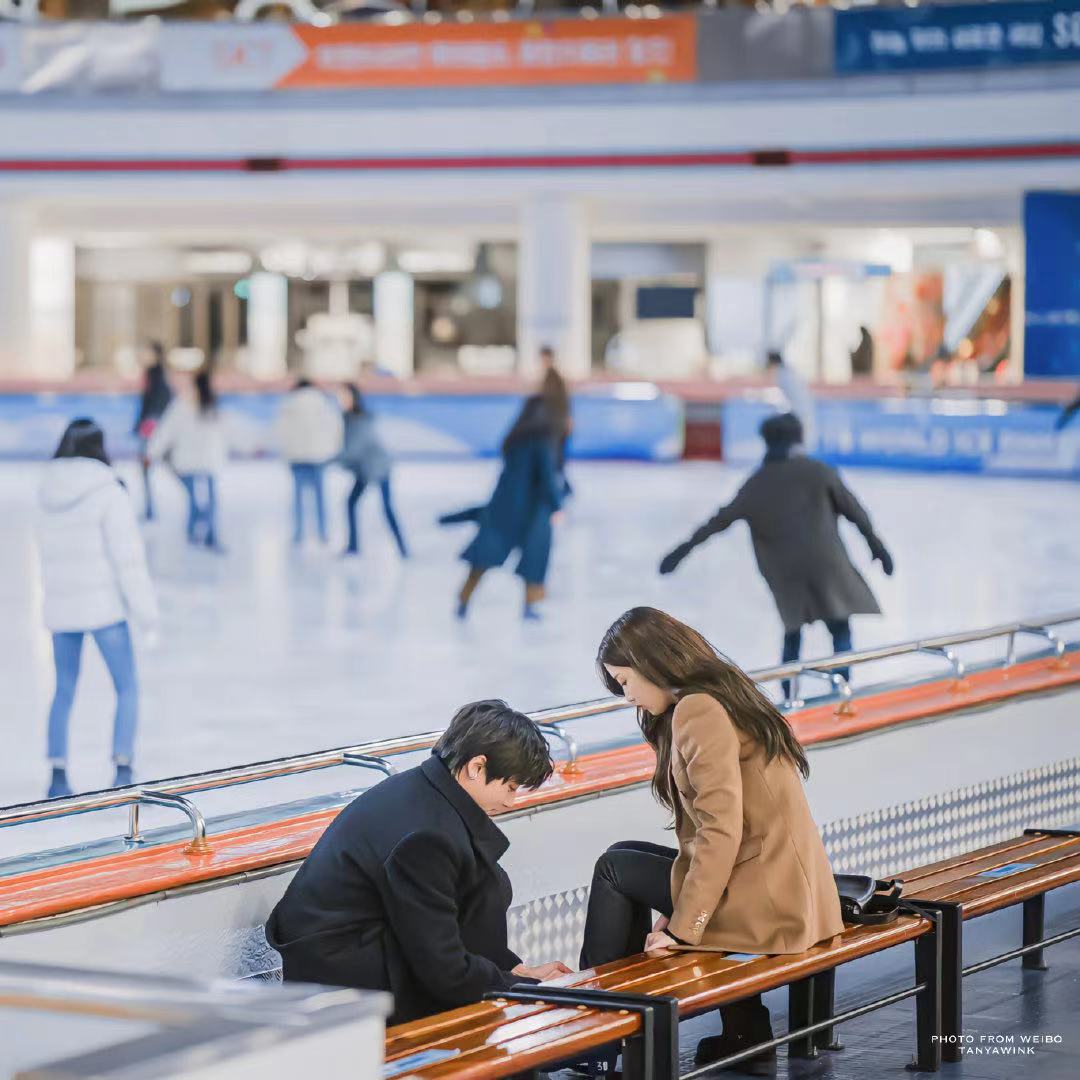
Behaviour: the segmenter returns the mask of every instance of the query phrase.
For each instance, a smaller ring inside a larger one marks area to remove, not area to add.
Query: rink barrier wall
[[[365,394],[368,406],[377,417],[380,434],[395,458],[417,460],[491,457],[500,454],[502,440],[520,409],[524,396],[512,393],[441,394],[437,393],[373,393]],[[650,384],[634,384],[635,390],[618,384],[575,394],[573,405],[574,428],[569,453],[579,459],[677,460],[683,454],[683,402]],[[68,423],[77,416],[91,416],[103,428],[111,457],[134,458],[140,450],[133,428],[139,399],[134,393],[40,393],[0,394],[0,460],[43,460],[51,457]],[[284,394],[279,392],[222,394],[220,405],[233,455],[240,457],[258,457],[276,454],[277,444],[274,427]]]
[[[1035,478],[1080,479],[1080,421],[1058,432],[1054,429],[1061,409],[1053,404],[1011,402],[989,399],[910,398],[903,399],[841,400],[818,398],[815,407],[816,444],[812,450],[814,455],[840,467],[857,466]],[[760,463],[764,447],[758,432],[761,422],[783,405],[763,393],[754,398],[729,399],[721,404],[712,424],[719,426],[722,458],[729,464],[747,467]],[[693,442],[706,442],[699,420]]]
[[[988,397],[892,397],[881,387],[881,396],[861,397],[822,392],[816,400],[814,454],[835,465],[1058,479],[1080,479],[1080,420],[1055,432],[1060,407],[1056,399],[1033,401]],[[722,388],[694,385],[640,383],[595,383],[574,390],[574,429],[568,449],[570,458],[670,461],[683,456],[718,458],[738,467],[758,465],[764,449],[758,432],[761,421],[785,406],[781,395],[771,387]],[[438,386],[410,394],[375,388],[366,393],[389,449],[398,460],[445,460],[495,456],[523,398],[508,379],[503,389],[461,391]],[[51,457],[67,423],[75,416],[91,415],[103,426],[110,455],[120,459],[136,457],[140,445],[131,431],[138,401],[134,393],[37,392],[0,394],[0,460],[43,460]],[[225,392],[222,405],[235,457],[258,457],[275,454],[274,422],[282,396],[281,392]]]
[[[188,841],[163,844],[0,879],[0,930],[67,913],[94,908],[297,862],[306,856],[340,808],[334,808],[275,822],[214,834],[205,849],[194,851]],[[1080,661],[1076,652],[1067,653],[861,696],[848,703],[832,702],[799,710],[789,717],[803,745],[826,744],[895,727],[992,706],[1014,699],[1062,691],[1080,685]],[[520,796],[510,818],[586,798],[647,786],[652,775],[653,757],[649,747],[640,744],[580,758],[574,771],[558,771],[544,788]],[[862,825],[858,822],[836,825],[836,847],[841,850]]]

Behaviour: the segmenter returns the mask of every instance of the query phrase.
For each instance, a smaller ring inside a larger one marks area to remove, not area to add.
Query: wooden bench
[[[1045,893],[1080,880],[1080,830],[1026,830],[1022,836],[894,875],[904,882],[904,898],[939,916],[943,959],[942,988],[943,1059],[956,1062],[962,1058],[962,978],[1021,957],[1024,969],[1045,970],[1043,951],[1046,947],[1080,935],[1080,927],[1044,939]],[[964,968],[962,923],[1019,904],[1023,904],[1022,943],[1020,947]]]
[[[681,1020],[736,1000],[784,986],[789,986],[789,1032],[768,1045],[790,1044],[790,1057],[812,1057],[821,1048],[833,1048],[832,1029],[838,1024],[916,996],[916,1055],[911,1067],[934,1072],[944,1060],[961,1058],[963,977],[1022,956],[1025,967],[1042,969],[1042,949],[1080,934],[1080,928],[1044,938],[1044,899],[1046,892],[1080,880],[1080,832],[1030,829],[1023,836],[894,875],[905,882],[904,894],[926,917],[906,913],[883,927],[849,927],[838,936],[797,956],[764,956],[744,960],[713,953],[680,952],[657,957],[639,955],[593,970],[574,973],[546,985],[390,1029],[386,1046],[388,1069],[430,1080],[491,1080],[551,1067],[622,1040],[625,1071],[631,1080],[666,1080],[677,1075],[677,1031],[666,1045],[659,1045],[657,1018],[670,1011]],[[909,941],[915,942],[915,986],[836,1014],[833,1007],[833,984],[836,967]],[[962,964],[962,922],[1017,904],[1024,904],[1022,947],[966,968]],[[640,997],[658,1003],[650,1030]],[[760,1046],[711,1067],[736,1062],[764,1048]]]
[[[933,913],[926,917],[904,916],[883,927],[850,927],[829,941],[793,956],[763,956],[742,960],[720,954],[685,951],[659,956],[638,955],[490,1001],[389,1029],[386,1050],[388,1068],[427,1079],[488,1080],[551,1067],[622,1039],[624,1072],[630,1080],[668,1080],[677,1074],[677,1022],[665,1042],[665,1014],[681,1020],[745,997],[785,986],[791,987],[790,1031],[769,1045],[791,1044],[793,1056],[811,1057],[830,1044],[833,1025],[912,997],[917,997],[916,1067],[932,1071],[940,1064],[940,941]],[[831,979],[837,966],[912,941],[916,946],[915,986],[834,1016]],[[656,1002],[657,1014],[647,1018],[642,1000]],[[733,1063],[762,1048],[726,1060]]]

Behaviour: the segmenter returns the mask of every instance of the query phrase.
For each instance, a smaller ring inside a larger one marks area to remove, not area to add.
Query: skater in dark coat
[[[144,498],[144,519],[153,520],[155,513],[152,490],[150,483],[150,460],[147,454],[147,446],[150,438],[172,400],[173,395],[166,368],[164,346],[155,341],[148,344],[144,349],[149,361],[144,372],[144,381],[133,432],[139,439]]]
[[[511,809],[517,787],[537,788],[553,771],[547,744],[531,720],[497,699],[472,703],[459,710],[429,758],[418,767],[393,776],[362,793],[329,825],[274,909],[266,925],[267,941],[282,954],[284,980],[393,992],[394,1025],[481,1000],[484,992],[509,990],[515,983],[541,981],[569,971],[560,961],[529,968],[508,947],[506,914],[512,900],[511,880],[499,864],[510,843],[490,816]]]
[[[489,569],[500,566],[516,548],[521,552],[516,572],[525,582],[524,618],[539,618],[537,604],[543,597],[552,539],[551,517],[561,504],[563,490],[556,467],[550,416],[541,396],[529,397],[503,444],[504,466],[490,501],[483,509],[472,509],[440,519],[445,523],[463,520],[478,520],[479,531],[462,556],[471,569],[458,597],[458,616],[464,618],[470,600],[484,573]]]
[[[850,560],[839,533],[837,519],[842,516],[856,525],[887,576],[893,573],[893,559],[874,530],[867,513],[831,466],[796,451],[802,440],[802,425],[793,413],[768,418],[760,428],[768,450],[761,466],[753,473],[731,501],[663,559],[659,572],[670,574],[695,547],[742,519],[749,525],[758,567],[773,594],[784,628],[783,663],[792,662],[800,657],[802,627],[822,619],[831,633],[835,652],[848,652],[852,647],[850,616],[881,613],[871,590]]]

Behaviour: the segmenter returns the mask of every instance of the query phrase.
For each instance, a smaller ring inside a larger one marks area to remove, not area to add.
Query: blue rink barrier
[[[973,473],[990,475],[1059,478],[1080,478],[1080,417],[1060,434],[1053,429],[1060,410],[1057,406],[985,400],[917,399],[872,399],[868,400],[820,400],[816,405],[817,445],[816,455],[836,465]],[[757,429],[763,419],[778,410],[764,402],[731,400],[724,403],[722,413],[723,457],[730,463],[743,466],[759,463],[765,450]]]
[[[378,419],[380,432],[392,454],[403,459],[489,457],[499,453],[502,439],[522,404],[520,395],[370,394],[366,399]],[[673,461],[683,454],[684,405],[677,397],[660,393],[645,383],[577,394],[573,398],[573,433],[568,450],[573,458]],[[62,393],[0,394],[0,459],[42,460],[52,454],[67,423],[76,416],[91,416],[104,428],[110,454],[118,458],[135,456],[138,444],[132,433],[137,401],[132,394]],[[280,393],[223,395],[221,403],[234,453],[240,457],[275,453],[274,423],[282,397]]]

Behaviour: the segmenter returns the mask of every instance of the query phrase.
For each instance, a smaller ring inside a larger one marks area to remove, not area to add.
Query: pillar
[[[32,220],[29,211],[17,205],[0,203],[0,378],[32,375],[33,369],[30,303]]]
[[[765,268],[752,261],[735,266],[730,245],[713,241],[708,245],[705,274],[705,331],[709,355],[722,361],[726,369],[732,372],[750,370],[758,366],[767,349],[765,341]]]
[[[374,336],[374,357],[376,368],[400,378],[409,378],[414,372],[414,283],[410,274],[398,269],[390,269],[379,273],[374,279],[373,288]]]
[[[527,203],[523,209],[518,257],[517,334],[518,368],[523,374],[538,371],[537,355],[541,346],[548,345],[555,350],[560,370],[570,378],[586,377],[591,371],[591,314],[589,246],[584,207],[568,199],[541,197]]]
[[[32,240],[30,250],[30,355],[34,376],[58,380],[68,380],[75,372],[75,246],[71,240],[60,237],[43,237]]]
[[[256,378],[265,379],[283,378],[287,372],[288,332],[288,281],[282,274],[258,271],[250,276],[247,316],[246,372]]]

